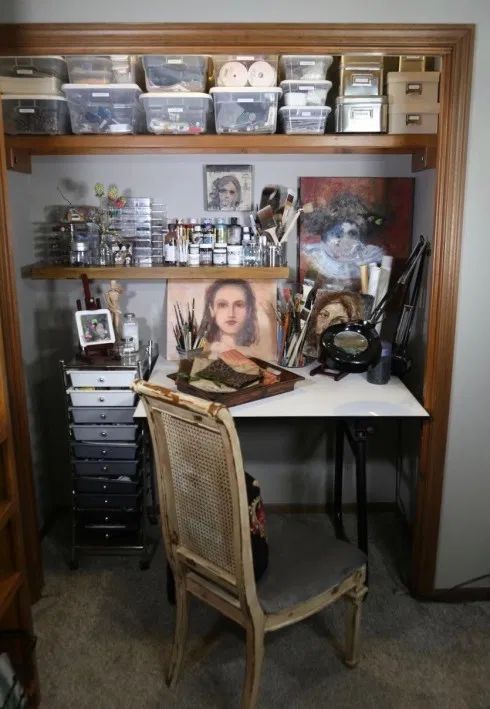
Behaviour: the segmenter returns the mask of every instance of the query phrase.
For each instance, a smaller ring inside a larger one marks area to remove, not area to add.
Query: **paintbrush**
[[[299,208],[295,213],[292,219],[287,227],[284,232],[281,238],[279,243],[282,243],[286,241],[288,237],[296,223],[301,213],[312,213],[314,210],[314,205],[311,203],[307,203]]]
[[[257,213],[257,219],[260,225],[262,232],[268,233],[271,237],[276,246],[279,242],[276,232],[277,227],[274,218],[274,214],[271,206],[268,205],[261,209]]]
[[[295,193],[291,190],[288,189],[288,191],[285,202],[281,220],[281,226],[285,228],[288,218],[289,214],[294,202],[295,197]]]

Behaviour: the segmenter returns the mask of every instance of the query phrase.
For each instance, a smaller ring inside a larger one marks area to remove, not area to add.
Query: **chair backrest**
[[[253,570],[247,497],[241,450],[233,419],[227,408],[222,405],[179,393],[138,380],[133,387],[143,400],[152,437],[163,533],[169,560],[177,576],[191,572],[224,589],[239,601],[241,609],[256,601],[256,590]]]

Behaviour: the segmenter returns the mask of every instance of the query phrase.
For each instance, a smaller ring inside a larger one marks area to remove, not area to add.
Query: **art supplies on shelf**
[[[177,350],[180,356],[188,356],[192,353],[195,354],[202,350],[209,324],[204,317],[198,325],[195,313],[195,301],[193,298],[191,306],[188,302],[184,308],[178,302],[174,307],[175,316],[176,320],[173,326],[173,330],[175,337]]]

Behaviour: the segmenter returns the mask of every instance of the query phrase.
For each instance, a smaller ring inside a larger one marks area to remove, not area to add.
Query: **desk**
[[[342,517],[342,497],[344,442],[346,437],[355,456],[358,546],[367,553],[367,521],[366,470],[367,438],[372,429],[373,420],[379,418],[427,418],[429,414],[400,380],[393,376],[386,385],[377,385],[367,382],[365,374],[352,374],[336,382],[330,377],[319,374],[311,376],[310,371],[316,364],[305,368],[292,370],[305,377],[304,381],[298,382],[293,391],[229,408],[234,418],[336,418],[334,497],[334,526],[337,537],[346,539]],[[159,356],[148,381],[175,390],[175,382],[166,375],[176,371],[179,363],[166,360]],[[145,411],[141,401],[135,412],[135,417],[145,417]]]

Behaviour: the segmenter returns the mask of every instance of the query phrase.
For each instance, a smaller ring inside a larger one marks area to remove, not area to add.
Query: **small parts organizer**
[[[69,364],[60,362],[66,404],[73,488],[73,506],[70,568],[78,568],[80,553],[103,554],[140,553],[140,569],[148,568],[154,545],[148,535],[148,523],[155,520],[155,499],[152,474],[151,449],[148,433],[142,422],[135,422],[133,417],[137,401],[131,386],[136,378],[147,378],[151,366],[145,355],[127,364],[120,361],[83,363],[77,360]]]

